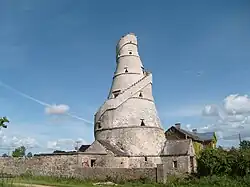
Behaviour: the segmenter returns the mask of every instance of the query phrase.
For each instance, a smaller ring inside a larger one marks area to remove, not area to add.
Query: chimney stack
[[[197,129],[193,129],[192,131],[193,133],[197,133]]]
[[[181,123],[176,123],[175,126],[178,130],[179,129],[181,128]]]

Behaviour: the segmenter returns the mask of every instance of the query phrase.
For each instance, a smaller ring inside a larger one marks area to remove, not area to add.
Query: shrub
[[[242,176],[246,176],[250,171],[250,149],[237,149],[233,148],[229,151],[226,151],[220,148],[216,148],[218,149],[206,149],[202,151],[200,155],[197,159],[197,169],[198,175],[202,176],[223,175]]]

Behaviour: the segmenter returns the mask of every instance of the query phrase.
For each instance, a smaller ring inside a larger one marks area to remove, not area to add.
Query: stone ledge
[[[104,131],[108,130],[121,129],[136,128],[143,129],[152,128],[150,129],[154,128],[153,129],[165,130],[159,127],[151,126],[125,126],[123,127],[116,127],[110,128],[96,129],[95,132]]]

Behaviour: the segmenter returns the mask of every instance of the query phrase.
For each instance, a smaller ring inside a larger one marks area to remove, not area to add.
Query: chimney
[[[181,128],[181,123],[176,123],[175,126],[178,130],[179,129]]]
[[[192,131],[193,133],[197,133],[197,129],[193,129]]]

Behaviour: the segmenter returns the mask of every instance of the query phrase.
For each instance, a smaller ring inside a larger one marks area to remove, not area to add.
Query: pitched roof
[[[103,140],[98,140],[105,148],[113,153],[117,156],[128,156],[128,154],[124,151],[120,149],[114,145],[112,145],[108,142]]]
[[[111,145],[110,142],[102,140],[96,140],[90,145],[82,145],[80,149],[79,150],[85,153],[94,154],[108,154],[107,151],[108,150],[114,154],[116,156],[128,156],[128,154],[124,151],[120,149],[116,146],[115,145]]]
[[[170,129],[174,128],[176,130],[188,136],[194,140],[199,141],[209,141],[213,140],[215,132],[211,132],[199,133],[196,132],[196,133],[188,131],[185,130],[180,128],[175,128],[177,127],[173,126],[171,127],[166,131],[168,131]]]
[[[214,132],[206,132],[204,133],[196,133],[199,138],[204,141],[211,140],[214,138]]]
[[[106,149],[99,141],[95,140],[84,152],[84,153],[93,154],[101,154],[103,155],[108,154]]]
[[[163,156],[173,156],[184,155],[188,155],[189,153],[190,148],[191,144],[191,141],[193,141],[189,139],[186,139],[182,140],[166,140],[163,150],[161,154]]]

